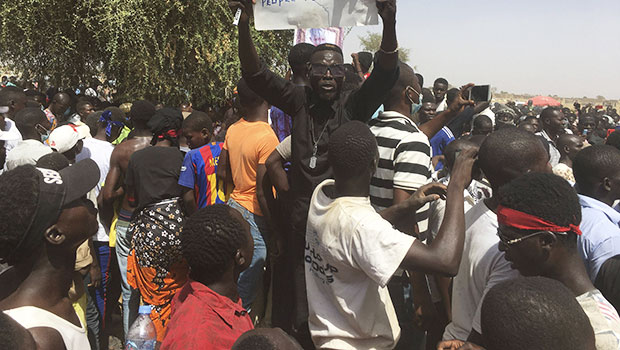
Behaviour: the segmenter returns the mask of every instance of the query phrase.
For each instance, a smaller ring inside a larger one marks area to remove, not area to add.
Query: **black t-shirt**
[[[175,147],[154,147],[152,146],[136,152],[131,156],[125,179],[125,184],[129,187],[133,187],[135,191],[135,195],[139,210],[151,204],[159,202],[163,200],[182,196],[182,190],[178,183],[183,160],[183,156],[179,149]]]
[[[291,191],[294,197],[291,215],[293,230],[304,236],[310,199],[316,186],[326,179],[334,177],[328,161],[327,152],[330,135],[341,125],[352,120],[368,122],[386,98],[399,77],[399,67],[386,71],[376,66],[360,88],[351,92],[343,92],[331,105],[317,100],[310,88],[296,85],[278,76],[263,66],[261,70],[253,75],[244,74],[244,78],[250,87],[268,102],[292,117],[292,134]],[[309,166],[313,154],[314,140],[318,140],[316,163],[314,167]]]

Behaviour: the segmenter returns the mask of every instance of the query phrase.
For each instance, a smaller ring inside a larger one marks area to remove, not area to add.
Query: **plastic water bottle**
[[[144,305],[139,307],[139,315],[129,329],[126,339],[125,350],[152,350],[155,348],[157,336],[155,327],[150,317],[151,309],[151,305]]]

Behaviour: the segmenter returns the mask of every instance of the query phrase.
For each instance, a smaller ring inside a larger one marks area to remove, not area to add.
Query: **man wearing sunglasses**
[[[592,284],[577,248],[578,237],[582,235],[579,225],[581,221],[581,210],[578,197],[575,191],[564,179],[552,174],[531,173],[516,179],[500,189],[497,213],[499,228],[497,234],[500,240],[499,249],[504,252],[506,260],[524,276],[541,276],[558,280],[571,290],[589,318],[595,333],[597,349],[617,349],[620,345],[620,318],[614,308]]]
[[[234,14],[238,9],[243,9],[239,25],[239,55],[243,76],[250,88],[271,104],[277,107],[293,118],[292,139],[291,191],[293,200],[291,219],[293,230],[292,234],[288,234],[290,243],[286,250],[290,264],[296,266],[294,279],[296,300],[295,307],[291,306],[295,329],[307,322],[307,303],[305,299],[304,264],[305,231],[310,199],[315,187],[326,179],[333,177],[333,172],[327,158],[327,151],[330,135],[341,125],[352,120],[367,122],[386,98],[399,76],[398,61],[398,46],[395,27],[396,19],[396,0],[376,0],[376,5],[383,22],[383,36],[379,52],[375,56],[376,60],[373,72],[360,88],[349,92],[342,92],[345,71],[342,50],[336,45],[324,44],[317,47],[311,55],[309,73],[310,87],[299,87],[272,72],[260,61],[250,34],[249,21],[252,14],[252,4],[254,0],[232,0],[228,2]]]

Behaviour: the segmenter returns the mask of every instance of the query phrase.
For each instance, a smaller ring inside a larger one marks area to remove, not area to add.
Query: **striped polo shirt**
[[[381,112],[378,118],[374,119],[369,122],[371,132],[375,135],[378,145],[380,159],[376,171],[371,180],[370,193],[371,202],[374,208],[379,211],[393,205],[393,197],[394,188],[413,191],[430,182],[430,177],[432,172],[431,149],[428,139],[409,118],[399,113],[391,111]],[[425,204],[416,214],[421,238],[425,237],[428,227],[428,216],[429,204]]]

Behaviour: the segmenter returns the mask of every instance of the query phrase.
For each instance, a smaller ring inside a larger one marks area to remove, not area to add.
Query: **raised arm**
[[[252,75],[256,73],[260,70],[260,61],[250,33],[250,26],[249,24],[253,11],[252,5],[257,2],[254,0],[250,1],[246,0],[241,0],[237,1],[229,1],[229,5],[236,13],[237,9],[242,9],[242,14],[238,25],[239,37],[238,43],[239,57],[242,69],[245,74]]]
[[[398,79],[398,46],[396,32],[396,0],[376,0],[378,11],[383,21],[383,34],[380,49],[375,55],[376,60],[373,71],[358,90],[353,93],[347,102],[347,107],[352,111],[351,114],[354,119],[367,122],[384,101]]]
[[[475,148],[461,152],[455,163],[448,189],[445,215],[437,236],[428,247],[416,239],[400,266],[406,269],[453,276],[457,274],[462,255],[465,231],[464,208],[464,200],[463,191],[470,184],[472,168],[477,151]]]
[[[305,101],[305,94],[303,88],[298,87],[291,82],[279,76],[272,72],[263,65],[260,60],[251,36],[250,27],[250,19],[252,15],[252,5],[257,1],[253,0],[232,0],[228,2],[232,10],[243,9],[238,28],[239,34],[238,46],[239,58],[241,63],[242,75],[252,90],[267,101],[270,104],[277,107],[292,117],[296,115],[299,109],[303,108]]]
[[[471,105],[475,102],[467,99],[466,94],[469,89],[475,85],[471,83],[462,87],[457,97],[447,109],[429,121],[421,125],[419,129],[430,139],[461,112],[465,106]]]
[[[396,33],[396,0],[377,0],[376,3],[379,14],[383,21],[383,29],[382,40],[379,52],[376,55],[376,65],[384,70],[391,70],[395,69],[398,63],[398,45]]]

